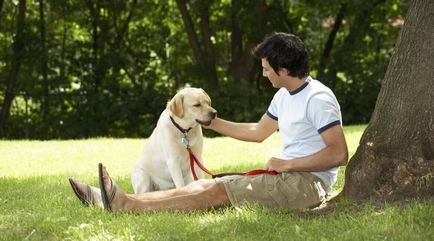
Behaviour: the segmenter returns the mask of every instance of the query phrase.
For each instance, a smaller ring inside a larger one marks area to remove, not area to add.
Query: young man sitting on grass
[[[267,77],[273,86],[278,89],[265,113],[258,123],[234,123],[216,117],[207,128],[242,141],[261,142],[278,130],[283,142],[283,152],[280,158],[272,157],[265,165],[265,169],[277,171],[278,175],[263,174],[252,176],[235,175],[209,180],[199,180],[181,188],[140,194],[127,194],[117,187],[102,164],[99,165],[100,188],[92,187],[73,179],[71,183],[77,195],[82,195],[84,204],[92,204],[116,212],[133,212],[167,210],[189,211],[223,207],[231,205],[237,206],[247,203],[253,203],[272,208],[308,208],[320,204],[335,183],[339,166],[347,164],[348,154],[346,141],[343,133],[340,107],[332,91],[321,83],[309,76],[309,68],[307,51],[301,39],[294,35],[285,33],[274,33],[255,48],[254,55],[262,60],[263,76]]]

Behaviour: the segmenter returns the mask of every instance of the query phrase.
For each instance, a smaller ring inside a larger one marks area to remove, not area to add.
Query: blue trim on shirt
[[[335,120],[337,121],[334,121],[324,126],[319,129],[318,128],[318,133],[320,134],[326,130],[334,126],[339,125],[341,124],[340,120]]]
[[[267,110],[266,114],[271,118],[277,121],[278,119],[279,118],[273,115]]]
[[[290,95],[294,95],[298,93],[304,89],[309,83],[307,80],[305,83],[298,88],[292,91],[288,91]]]

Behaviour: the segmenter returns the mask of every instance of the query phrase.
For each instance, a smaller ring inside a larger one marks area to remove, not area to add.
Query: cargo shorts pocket
[[[316,177],[309,173],[305,172],[298,172],[294,173],[290,173],[294,175],[286,181],[287,185],[293,189],[294,189],[293,193],[293,197],[290,201],[289,205],[294,208],[308,208],[317,204],[320,202],[318,192],[315,187],[315,183]]]
[[[291,208],[290,203],[294,201],[296,198],[297,194],[297,190],[290,185],[287,184],[288,180],[284,180],[287,179],[284,175],[285,174],[280,174],[275,176],[267,175],[268,177],[266,179],[267,191],[271,197],[274,202],[274,207],[283,208]],[[292,177],[292,181],[296,181],[296,177]]]

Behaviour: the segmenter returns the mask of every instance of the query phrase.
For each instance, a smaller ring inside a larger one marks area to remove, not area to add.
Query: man
[[[332,91],[322,84],[310,77],[307,51],[302,41],[295,35],[284,33],[274,33],[255,48],[254,55],[261,59],[264,77],[267,77],[273,86],[278,89],[267,111],[258,123],[236,123],[217,118],[212,121],[210,125],[205,127],[225,135],[244,141],[261,142],[279,129],[284,148],[281,158],[272,157],[265,165],[265,169],[277,171],[278,175],[261,174],[254,176],[229,176],[212,180],[199,180],[179,189],[138,194],[126,194],[116,186],[104,167],[100,163],[100,186],[104,207],[115,212],[174,210],[188,211],[241,205],[245,203],[255,203],[272,208],[307,208],[320,204],[335,182],[339,165],[347,164],[348,156],[347,145],[343,134],[340,107]],[[101,207],[99,190],[73,180],[76,187],[73,191],[97,197],[96,200],[87,201]]]

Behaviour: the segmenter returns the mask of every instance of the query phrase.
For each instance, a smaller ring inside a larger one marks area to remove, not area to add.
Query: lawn
[[[163,213],[113,214],[94,208],[84,208],[75,196],[68,183],[68,178],[72,176],[97,186],[97,163],[103,162],[120,187],[129,192],[132,190],[129,179],[131,168],[140,154],[145,139],[120,139],[98,138],[99,139],[54,141],[0,141],[0,240],[434,240],[434,205],[429,202],[411,200],[403,204],[386,204],[380,208],[370,204],[358,205],[348,200],[340,203],[341,208],[325,213],[269,210],[253,206],[188,213]],[[262,168],[265,161],[272,156],[278,154],[282,144],[276,133],[263,143],[245,143],[222,137],[205,139],[204,154],[205,164],[212,172],[229,171],[243,171],[256,168]],[[355,151],[365,126],[347,126],[345,132],[351,156]],[[342,189],[344,178],[344,168],[341,169],[334,192]]]

